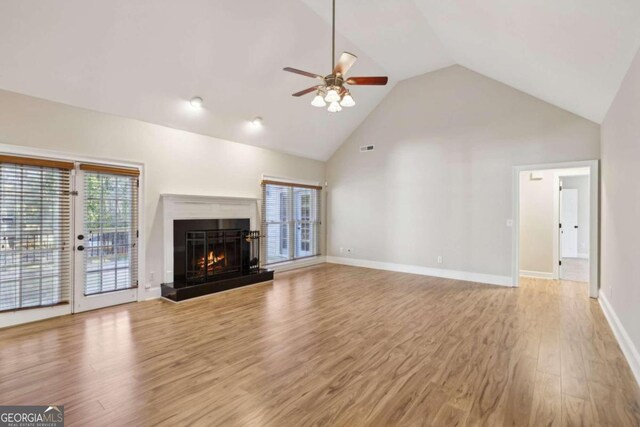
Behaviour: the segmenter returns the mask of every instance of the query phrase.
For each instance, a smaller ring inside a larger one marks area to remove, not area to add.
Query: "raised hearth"
[[[215,293],[249,285],[273,280],[273,271],[264,269],[260,269],[246,275],[242,275],[200,284],[181,287],[174,287],[174,283],[164,284],[161,285],[161,290],[162,296],[171,300],[178,302],[197,297]]]

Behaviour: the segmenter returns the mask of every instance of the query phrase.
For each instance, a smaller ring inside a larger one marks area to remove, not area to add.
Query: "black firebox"
[[[178,301],[273,279],[273,272],[260,268],[259,253],[260,234],[256,231],[250,231],[250,219],[199,219],[195,220],[174,220],[173,246],[174,256],[174,283],[161,284],[162,296]]]

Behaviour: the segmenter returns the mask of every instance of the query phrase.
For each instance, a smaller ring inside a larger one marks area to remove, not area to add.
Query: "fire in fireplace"
[[[187,231],[185,236],[186,250],[186,280],[188,284],[201,283],[214,279],[217,275],[241,272],[243,265],[242,253],[243,237],[249,232],[239,229]]]

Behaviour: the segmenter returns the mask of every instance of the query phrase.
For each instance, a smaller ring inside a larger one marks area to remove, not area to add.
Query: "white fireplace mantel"
[[[257,230],[259,223],[259,212],[258,207],[259,199],[242,197],[228,197],[170,194],[161,194],[163,222],[164,284],[173,282],[173,221],[184,219],[218,219],[249,218],[251,230]]]

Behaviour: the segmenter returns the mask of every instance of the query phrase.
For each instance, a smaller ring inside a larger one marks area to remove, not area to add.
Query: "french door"
[[[80,312],[113,305],[136,301],[138,281],[137,274],[138,246],[138,174],[136,170],[81,164],[75,173],[74,234],[75,245],[74,256],[74,312]]]
[[[318,255],[319,251],[320,201],[321,187],[317,186],[264,180],[262,184],[263,193],[262,208],[262,228],[264,236],[261,244],[266,265]]]
[[[17,156],[0,153],[0,327],[137,300],[138,271],[138,169],[132,169],[62,160]]]

